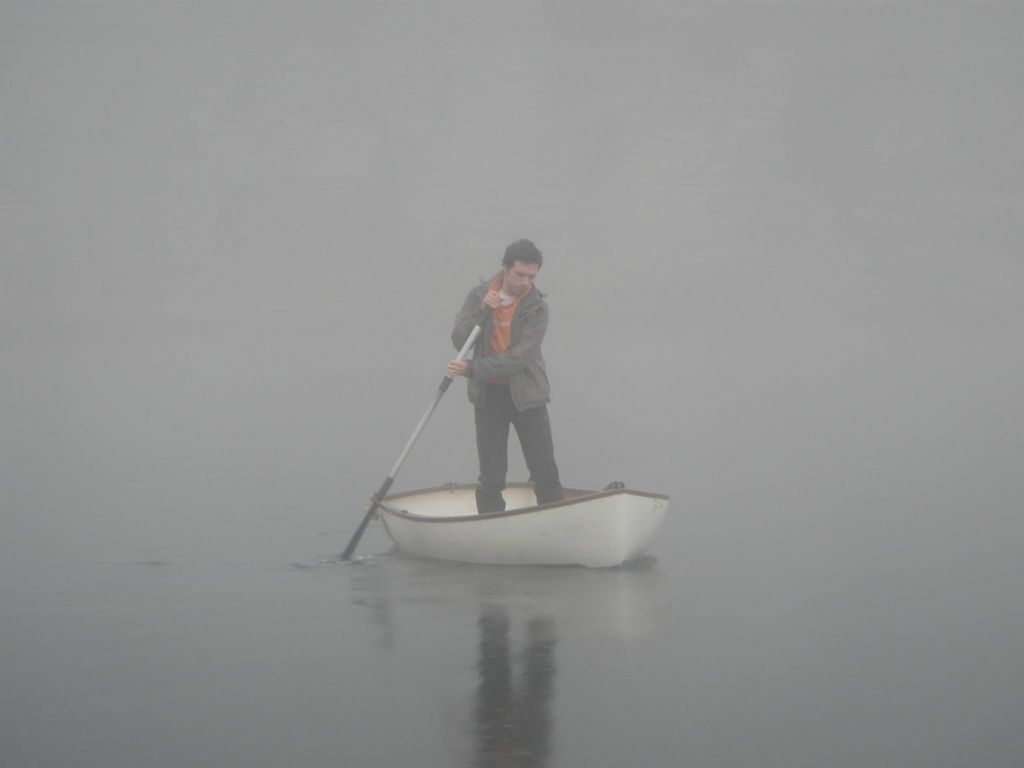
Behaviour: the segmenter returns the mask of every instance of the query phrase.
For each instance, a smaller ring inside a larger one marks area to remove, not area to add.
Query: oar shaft
[[[453,380],[451,376],[446,374],[439,385],[438,389],[428,407],[392,468],[389,477],[394,478],[397,474],[412,448]],[[456,357],[455,361],[462,361],[469,353],[481,330],[481,326],[475,326]]]
[[[471,350],[482,329],[481,325],[475,325],[468,336],[466,341],[455,359],[456,361],[460,361],[464,360]],[[446,376],[447,379],[451,380],[451,376]]]
[[[362,536],[369,522],[381,501],[387,494],[394,480],[393,476],[389,475],[384,481],[372,498],[372,502],[367,512],[364,516],[343,553],[340,556],[342,560],[349,560],[351,556]]]
[[[435,395],[428,408],[421,418],[416,428],[389,473],[389,477],[394,478],[397,474],[423,429],[439,403],[444,391],[440,388]]]
[[[452,381],[452,377],[446,374],[439,386],[430,404],[420,420],[388,475],[372,499],[371,505],[341,556],[341,560],[349,560],[371,518],[390,488],[401,467]],[[463,346],[454,360],[461,361],[468,355],[481,331],[481,326],[475,325]]]

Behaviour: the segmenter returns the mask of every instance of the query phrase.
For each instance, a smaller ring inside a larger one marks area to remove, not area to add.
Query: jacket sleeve
[[[456,350],[461,350],[475,325],[483,325],[489,308],[481,306],[482,300],[478,288],[474,288],[469,293],[462,307],[455,318],[454,327],[451,335],[451,339]]]
[[[542,302],[539,307],[524,318],[516,343],[511,346],[508,351],[500,355],[474,358],[471,370],[471,378],[489,381],[496,379],[504,379],[526,368],[532,359],[538,356],[547,329],[549,316],[547,304]]]

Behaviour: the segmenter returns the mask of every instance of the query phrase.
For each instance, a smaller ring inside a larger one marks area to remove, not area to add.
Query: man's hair
[[[541,251],[536,247],[534,243],[527,239],[521,239],[512,243],[506,248],[502,262],[502,265],[507,268],[511,268],[517,261],[526,264],[537,264],[539,269],[543,263],[543,256]]]

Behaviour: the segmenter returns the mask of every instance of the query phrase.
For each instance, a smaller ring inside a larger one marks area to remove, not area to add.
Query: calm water
[[[358,560],[345,565],[329,560],[347,537],[327,531],[307,537],[321,552],[297,550],[259,561],[52,562],[37,571],[44,588],[33,588],[31,576],[6,570],[1,631],[4,715],[0,731],[5,766],[341,765],[500,766],[650,765],[807,766],[902,766],[1019,765],[1024,743],[1019,726],[1023,605],[1017,544],[993,540],[966,523],[938,527],[913,523],[898,510],[860,509],[844,523],[824,521],[818,511],[688,512],[682,495],[653,556],[623,569],[484,567],[425,561],[391,551],[378,523],[370,527]]]

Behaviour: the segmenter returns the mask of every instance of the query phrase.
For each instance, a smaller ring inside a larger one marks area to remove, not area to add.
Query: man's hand
[[[501,301],[500,295],[498,291],[492,290],[488,291],[483,300],[481,306],[486,306],[492,308],[496,308],[500,305]]]
[[[451,361],[448,365],[447,370],[450,377],[466,376],[468,374],[469,364],[467,361]]]

